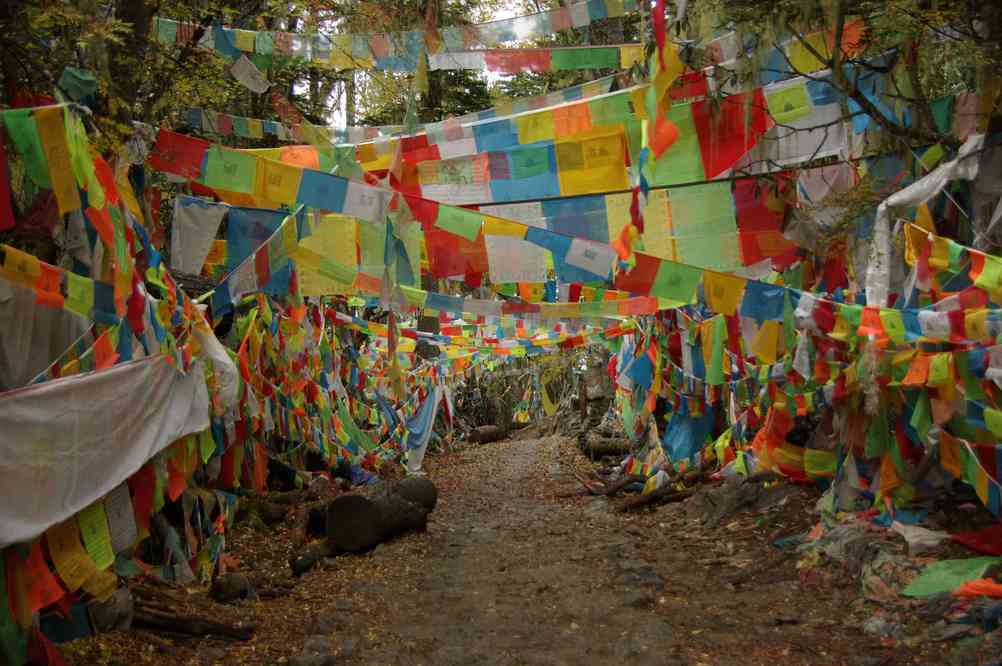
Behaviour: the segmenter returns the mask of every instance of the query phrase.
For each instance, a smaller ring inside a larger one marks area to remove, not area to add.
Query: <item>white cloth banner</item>
[[[490,279],[492,283],[530,282],[535,283],[545,282],[547,278],[546,259],[546,250],[518,238],[507,236],[486,235],[484,239],[488,258]]]
[[[211,203],[195,197],[180,196],[175,198],[171,245],[171,268],[189,274],[199,274],[218,231],[221,222],[229,207],[225,205]]]
[[[229,70],[236,80],[253,92],[260,94],[265,92],[272,86],[266,77],[245,54],[238,59],[234,63]]]
[[[466,51],[464,52],[449,52],[429,54],[429,70],[482,70],[486,69],[485,53],[481,51]]]
[[[570,247],[564,259],[566,263],[590,272],[603,278],[610,273],[616,254],[611,246],[575,237],[571,242]]]
[[[67,519],[112,491],[157,453],[184,435],[199,432],[209,427],[209,398],[201,363],[196,363],[187,375],[180,374],[160,355],[93,373],[82,374],[0,394],[0,506],[0,548],[32,540],[53,525]]]
[[[0,279],[0,391],[15,389],[26,385],[37,375],[43,371],[87,330],[89,323],[87,319],[65,310],[60,310],[37,304],[35,290]]]

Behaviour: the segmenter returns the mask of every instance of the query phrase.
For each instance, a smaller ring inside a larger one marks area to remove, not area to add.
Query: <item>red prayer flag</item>
[[[156,482],[155,471],[152,464],[146,464],[127,480],[131,491],[135,518],[138,525],[144,530],[148,532],[150,527],[150,517],[152,510]]]
[[[207,141],[160,128],[157,137],[157,141],[150,154],[147,164],[153,169],[191,179],[195,179],[199,177],[204,156],[210,145]]]
[[[714,178],[730,168],[755,145],[761,135],[772,126],[771,116],[766,113],[766,103],[761,87],[750,93],[734,94],[722,100],[716,109],[716,103],[705,99],[692,104],[693,120],[698,134],[706,178]]]
[[[632,270],[619,272],[615,279],[615,289],[636,294],[648,294],[654,282],[661,264],[661,260],[653,256],[636,253],[636,264]]]

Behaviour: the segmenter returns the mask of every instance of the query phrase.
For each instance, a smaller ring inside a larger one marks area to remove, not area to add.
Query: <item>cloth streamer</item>
[[[0,548],[31,540],[51,526],[70,517],[113,490],[158,452],[183,436],[209,428],[209,397],[201,365],[197,362],[188,375],[178,374],[165,357],[161,355],[98,372],[69,377],[0,395],[0,474],[6,481],[0,485]]]
[[[406,423],[408,434],[406,442],[406,461],[408,474],[414,474],[420,472],[427,446],[432,433],[432,428],[443,393],[442,387],[436,386],[416,413]]]

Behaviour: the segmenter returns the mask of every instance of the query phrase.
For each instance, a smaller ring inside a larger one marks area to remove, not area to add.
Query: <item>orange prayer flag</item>
[[[23,559],[12,549],[8,549],[6,555],[7,584],[13,613],[16,619],[20,620],[61,599],[65,593],[48,566],[43,555],[41,540],[37,538],[33,543],[27,560]],[[23,588],[17,589],[21,583]]]
[[[111,367],[116,362],[119,357],[112,344],[111,339],[111,331],[118,331],[117,327],[106,329],[95,342],[93,348],[95,364],[94,370],[102,370]]]
[[[906,375],[902,381],[902,385],[915,386],[924,386],[927,381],[929,371],[930,355],[920,352],[915,355]]]
[[[35,286],[36,302],[38,304],[58,309],[62,309],[65,302],[65,298],[60,292],[60,285],[62,274],[62,270],[55,266],[39,262],[40,274]]]

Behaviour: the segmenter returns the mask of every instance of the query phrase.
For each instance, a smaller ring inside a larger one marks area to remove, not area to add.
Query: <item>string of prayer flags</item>
[[[271,57],[295,57],[341,69],[373,69],[412,72],[417,68],[417,59],[423,49],[434,56],[443,51],[459,51],[480,46],[494,46],[507,42],[536,40],[552,34],[588,26],[596,20],[621,16],[640,9],[636,0],[588,0],[529,15],[502,19],[485,23],[435,27],[426,16],[424,30],[403,32],[371,34],[341,34],[333,35],[244,30],[227,28],[217,24],[210,30],[204,30],[197,47],[215,51],[228,60],[233,60],[244,54],[254,54],[253,58],[265,65]],[[166,45],[188,45],[195,34],[195,25],[156,16],[154,20],[154,33],[158,41]]]
[[[594,46],[487,50],[475,51],[452,51],[429,54],[429,69],[433,71],[444,70],[483,70],[505,74],[516,74],[520,72],[570,71],[586,69],[628,69],[643,61],[643,49],[641,44],[627,44],[618,46]]]

